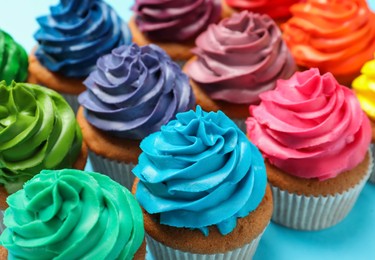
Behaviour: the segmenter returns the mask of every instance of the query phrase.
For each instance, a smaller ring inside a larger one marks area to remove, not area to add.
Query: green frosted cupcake
[[[0,31],[0,80],[5,80],[9,85],[13,79],[18,82],[23,82],[27,79],[28,71],[28,56],[26,52],[23,47],[16,42],[14,40],[9,34],[1,30]]]
[[[5,212],[4,221],[6,228],[0,238],[0,242],[7,250],[9,259],[119,259],[144,259],[145,254],[144,231],[142,213],[140,206],[131,193],[125,188],[108,177],[98,173],[66,169],[62,170],[45,170],[26,183],[23,189],[9,196],[7,200],[9,207]]]

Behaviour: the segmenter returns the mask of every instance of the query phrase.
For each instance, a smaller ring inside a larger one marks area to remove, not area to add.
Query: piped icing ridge
[[[259,102],[259,94],[264,91],[269,90],[274,88],[276,80],[280,78],[288,78],[293,74],[296,69],[294,61],[287,47],[282,39],[280,31],[275,23],[269,16],[243,11],[223,20],[218,24],[213,24],[197,38],[196,43],[197,47],[192,51],[197,55],[198,59],[189,65],[188,70],[190,76],[212,99],[226,101],[231,103],[244,104],[250,104]]]
[[[16,42],[14,40],[9,34],[4,31],[0,30],[0,80],[5,80],[9,84],[14,80],[18,82],[22,82],[26,80],[28,72],[28,56],[26,52],[23,47]]]
[[[191,111],[178,114],[176,119],[163,126],[160,131],[150,135],[141,142],[142,153],[139,158],[139,164],[132,170],[140,180],[137,187],[136,198],[149,214],[160,214],[160,223],[171,226],[199,229],[206,235],[210,234],[208,226],[215,225],[222,235],[228,234],[235,228],[238,218],[244,217],[257,208],[265,193],[266,183],[266,173],[263,159],[258,149],[250,143],[244,133],[222,112],[204,112],[198,105],[195,112]]]
[[[335,177],[343,172],[354,168],[363,160],[368,149],[371,139],[371,128],[368,118],[361,109],[360,105],[352,90],[338,84],[330,72],[320,76],[319,69],[312,69],[302,72],[297,72],[288,80],[278,80],[275,90],[261,94],[261,105],[249,107],[251,116],[247,120],[247,134],[268,160],[272,164],[289,174],[302,178],[316,178],[323,180]]]
[[[149,134],[159,130],[162,125],[175,118],[176,113],[190,110],[196,102],[187,77],[181,70],[179,66],[171,60],[164,51],[155,45],[149,45],[141,47],[135,44],[128,46],[121,46],[113,50],[111,54],[105,55],[98,60],[97,67],[84,82],[88,89],[77,98],[85,109],[85,115],[89,123],[101,130],[120,137],[134,139],[142,139]]]
[[[226,4],[231,7],[240,10],[246,10],[257,13],[270,15],[269,16],[274,19],[280,19],[287,18],[291,16],[290,10],[290,6],[300,1],[298,0],[259,0],[225,0]]]
[[[282,25],[283,36],[293,55],[298,65],[309,68],[314,67],[319,68],[322,73],[329,72],[333,74],[342,76],[359,72],[363,64],[370,59],[375,51],[375,15],[369,9],[365,0],[342,0],[338,1],[318,0],[306,0],[308,1],[293,5],[291,9],[293,16],[288,22]]]
[[[370,118],[375,121],[375,59],[372,60],[365,63],[361,70],[361,75],[353,81],[352,86],[357,97],[358,98],[362,108]]]
[[[39,44],[35,54],[40,63],[50,71],[57,72],[69,77],[86,77],[95,67],[96,61],[101,55],[109,53],[114,48],[124,44],[130,44],[131,40],[131,35],[128,27],[111,7],[102,0],[60,0],[59,4],[50,8],[51,14],[37,18],[40,28],[34,35]]]
[[[151,39],[159,41],[183,42],[193,40],[198,34],[206,29],[209,24],[219,22],[221,15],[221,0],[187,0],[183,1],[169,0],[135,0],[135,3],[133,7],[136,17],[136,23],[140,30],[144,33]]]
[[[0,84],[0,179],[0,183],[3,184],[8,193],[12,193],[21,188],[24,182],[32,177],[43,169],[70,168],[76,161],[81,150],[82,142],[82,136],[80,128],[76,121],[74,113],[64,98],[54,91],[45,88],[38,85],[23,83],[17,83],[13,82],[9,86],[3,80]]]
[[[55,171],[45,170],[26,183],[23,189],[7,198],[9,206],[4,215],[4,223],[7,227],[1,235],[1,244],[6,248],[11,259],[122,259],[132,259],[135,253],[143,242],[144,236],[143,218],[140,206],[129,191],[108,177],[98,173],[65,169]]]
[[[243,11],[244,12],[234,14],[229,18],[224,19],[218,24],[213,24],[197,38],[196,43],[197,47],[192,51],[198,56],[197,60],[191,63],[187,69],[190,76],[212,99],[226,101],[230,103],[243,104],[251,104],[259,102],[259,94],[263,92],[274,88],[277,79],[282,78],[288,78],[295,72],[296,68],[294,61],[287,47],[282,39],[280,30],[275,23],[269,16]]]

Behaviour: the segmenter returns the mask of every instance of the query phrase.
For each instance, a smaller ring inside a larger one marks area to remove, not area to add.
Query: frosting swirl
[[[245,217],[259,205],[265,193],[266,185],[266,176],[264,162],[259,150],[252,144],[248,140],[244,133],[221,111],[204,113],[198,105],[195,112],[191,110],[177,115],[177,119],[162,127],[161,131],[150,135],[141,142],[141,148],[144,152],[140,155],[138,164],[133,170],[134,174],[140,179],[135,196],[149,214],[160,213],[160,223],[176,227],[199,229],[208,236],[208,226],[215,225],[223,235],[230,233],[236,226],[237,218]]]
[[[9,208],[5,211],[4,220],[6,227],[0,238],[2,245],[7,249],[11,259],[62,259],[131,259],[142,243],[144,238],[144,233],[142,213],[139,205],[130,192],[108,177],[97,173],[65,169],[55,171],[45,170],[26,183],[23,189],[8,197]]]
[[[288,80],[279,80],[275,90],[261,94],[261,105],[250,107],[250,112],[253,117],[249,117],[246,122],[248,136],[263,153],[270,163],[290,174],[303,178],[316,178],[323,180],[335,177],[339,174],[355,167],[363,160],[368,149],[371,139],[371,127],[368,119],[361,109],[359,102],[351,90],[338,84],[330,72],[320,76],[318,69],[311,69],[304,72],[297,72]]]
[[[108,53],[114,48],[124,44],[130,44],[131,40],[130,30],[127,26],[110,6],[101,0],[61,0],[59,4],[50,8],[52,14],[45,16],[41,16],[37,20],[41,28],[35,33],[34,38],[38,41],[39,45],[35,54],[40,63],[49,70],[54,72],[58,72],[67,77],[86,77],[95,67],[96,60],[102,55]]]
[[[78,157],[81,150],[82,142],[82,136],[81,131],[75,119],[74,113],[64,98],[57,93],[46,88],[36,85],[24,83],[17,83],[13,82],[8,87],[4,80],[0,84],[0,179],[0,183],[3,183],[8,193],[12,193],[21,188],[24,182],[32,177],[43,169],[70,168]]]
[[[259,94],[264,91],[269,90],[274,88],[276,80],[280,78],[287,78],[291,76],[295,70],[295,66],[294,61],[288,49],[282,39],[280,31],[272,19],[267,16],[245,11],[223,20],[218,24],[211,24],[208,29],[197,38],[196,43],[197,47],[193,51],[199,58],[187,68],[192,79],[197,82],[210,97],[215,100],[223,100],[231,103],[248,104],[259,102]]]
[[[375,59],[364,64],[361,70],[362,75],[361,75],[353,81],[352,86],[357,97],[358,98],[362,108],[371,119],[375,121],[375,88],[374,90],[375,82]]]
[[[192,40],[201,32],[206,29],[209,24],[219,21],[221,14],[221,0],[187,0],[183,1],[167,0],[136,0],[133,9],[136,15],[136,23],[140,30],[146,34],[151,39],[159,41],[164,41],[183,42],[188,40]]]
[[[233,8],[240,10],[246,10],[257,13],[270,15],[269,16],[274,19],[280,19],[289,17],[291,15],[290,10],[290,6],[300,1],[298,0],[271,0],[273,1],[267,0],[225,0],[227,5]]]
[[[283,36],[293,55],[298,65],[303,66],[308,68],[315,67],[319,68],[322,73],[329,72],[335,75],[342,76],[349,74],[354,74],[358,72],[366,61],[371,59],[375,49],[375,16],[368,8],[366,1],[362,0],[343,0],[339,1],[317,0],[307,0],[306,2],[293,5],[291,9],[293,16],[287,23],[283,24],[282,28],[284,32]]]
[[[93,125],[99,129],[110,133],[116,136],[133,139],[142,139],[149,134],[159,130],[161,126],[175,117],[176,113],[191,109],[195,103],[194,97],[187,76],[181,72],[180,67],[169,58],[164,51],[155,45],[150,45],[142,47],[133,44],[129,46],[122,46],[113,50],[111,54],[105,55],[98,60],[97,67],[84,82],[87,88],[78,98],[79,102],[85,107],[86,119]]]
[[[21,82],[26,80],[28,71],[28,56],[26,52],[23,47],[16,42],[14,40],[9,34],[1,30],[0,31],[0,80],[5,80],[9,85],[12,80],[19,81]]]

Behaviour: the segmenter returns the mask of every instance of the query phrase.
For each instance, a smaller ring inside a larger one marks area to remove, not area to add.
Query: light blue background
[[[291,230],[272,223],[270,225],[263,236],[256,254],[253,260],[330,260],[334,259],[347,260],[357,259],[360,260],[375,260],[375,185],[367,184],[364,189],[357,203],[352,211],[344,221],[334,227],[323,231],[313,232],[303,232]],[[8,32],[29,51],[36,44],[32,36],[38,27],[35,18],[40,15],[48,12],[48,6],[57,2],[56,0],[52,1],[42,0],[1,0],[0,6],[1,13],[0,24],[0,28]],[[107,0],[112,5],[124,19],[128,19],[130,14],[130,7],[133,1],[131,0]],[[375,0],[369,0],[370,5],[375,9]]]

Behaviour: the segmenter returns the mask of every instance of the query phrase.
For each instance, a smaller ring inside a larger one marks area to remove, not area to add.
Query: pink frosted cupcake
[[[297,229],[314,230],[330,227],[343,219],[350,211],[369,176],[372,165],[372,159],[369,149],[371,138],[371,129],[369,120],[362,110],[357,99],[351,90],[339,84],[330,73],[320,75],[318,69],[311,69],[304,72],[297,72],[290,80],[278,80],[276,89],[260,95],[262,101],[259,105],[250,107],[251,116],[247,121],[247,133],[249,137],[261,150],[266,160],[268,178],[272,188],[275,202],[273,220],[283,225]]]

